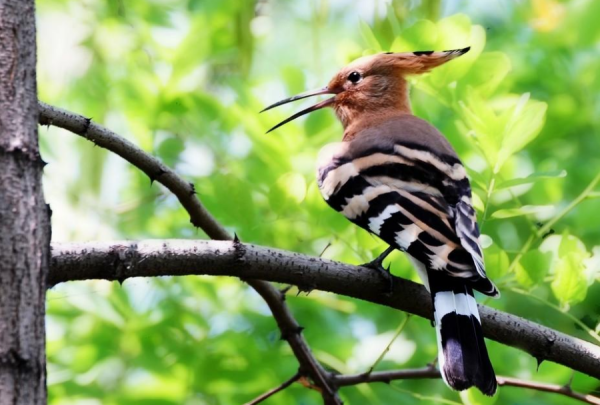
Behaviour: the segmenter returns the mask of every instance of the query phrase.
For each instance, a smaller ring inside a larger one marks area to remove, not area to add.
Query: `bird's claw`
[[[390,246],[382,253],[376,258],[373,260],[360,266],[365,267],[372,269],[389,273],[389,268],[385,269],[382,264],[385,259],[394,249],[394,248]]]
[[[388,255],[395,249],[390,246],[382,253],[376,258],[370,262],[361,265],[364,267],[375,270],[381,273],[385,277],[388,284],[388,293],[391,293],[393,290],[393,277],[390,271],[390,265],[387,269],[383,267],[383,262]]]

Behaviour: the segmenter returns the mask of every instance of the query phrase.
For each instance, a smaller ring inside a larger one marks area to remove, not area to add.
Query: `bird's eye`
[[[362,80],[362,78],[361,74],[355,71],[349,74],[348,79],[351,83],[356,84]]]

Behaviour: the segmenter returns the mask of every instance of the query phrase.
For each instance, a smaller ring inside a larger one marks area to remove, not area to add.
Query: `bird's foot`
[[[370,262],[361,265],[362,267],[366,267],[377,271],[381,273],[386,279],[387,285],[388,283],[387,293],[391,293],[393,290],[393,277],[391,274],[389,265],[387,269],[383,267],[383,262],[388,255],[395,249],[390,246],[382,253],[376,258]]]
[[[360,266],[365,267],[372,269],[389,273],[389,269],[385,269],[382,264],[385,259],[394,249],[394,248],[390,246],[376,258],[373,260]]]

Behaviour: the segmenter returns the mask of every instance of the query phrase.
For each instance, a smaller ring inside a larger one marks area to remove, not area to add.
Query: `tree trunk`
[[[41,183],[41,175],[43,164],[38,151],[37,128],[37,114],[35,9],[33,0],[0,0],[0,405],[37,405],[46,403],[45,350],[45,283],[49,260],[49,211],[44,202]]]

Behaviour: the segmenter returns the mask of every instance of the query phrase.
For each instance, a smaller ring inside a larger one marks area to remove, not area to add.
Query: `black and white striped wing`
[[[453,213],[455,217],[455,222],[456,232],[461,242],[462,247],[471,255],[476,269],[480,276],[486,277],[482,249],[479,240],[480,234],[478,225],[476,219],[476,213],[471,203],[470,188],[469,195],[464,194],[453,209]]]
[[[378,146],[369,145],[368,149],[358,151],[343,143],[331,145],[321,158],[319,173],[319,187],[328,204],[358,225],[378,236],[390,245],[408,253],[418,269],[443,271],[452,276],[470,281],[475,288],[486,294],[495,295],[497,291],[485,274],[475,214],[470,202],[471,191],[464,167],[456,158],[436,155],[429,151],[397,143]]]

